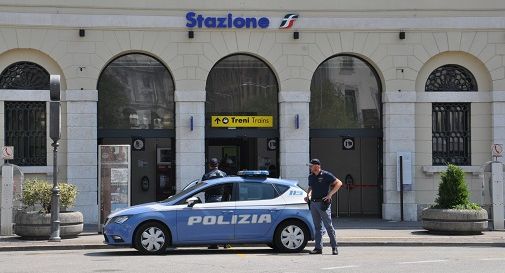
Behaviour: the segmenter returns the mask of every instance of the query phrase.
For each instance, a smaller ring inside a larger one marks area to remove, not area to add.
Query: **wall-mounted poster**
[[[111,202],[112,206],[111,211],[112,212],[119,209],[124,208],[124,204],[128,204],[128,192],[129,168],[111,168]]]
[[[128,207],[130,204],[130,172],[131,159],[130,156],[130,145],[99,145],[99,201],[100,206],[99,225],[99,230],[101,231],[105,220],[108,215],[114,211]]]

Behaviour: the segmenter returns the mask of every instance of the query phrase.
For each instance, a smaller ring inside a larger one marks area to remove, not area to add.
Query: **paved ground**
[[[340,247],[338,256],[330,255],[330,248],[325,248],[322,255],[309,255],[309,248],[300,253],[278,253],[266,246],[256,247],[247,247],[237,246],[230,249],[209,250],[205,247],[184,247],[167,251],[166,255],[152,256],[140,255],[137,251],[130,249],[105,249],[17,251],[14,256],[12,252],[0,252],[0,272],[5,273],[31,273],[35,272],[68,273],[77,273],[100,272],[106,273],[133,272],[190,272],[221,273],[225,272],[242,273],[304,273],[309,272],[380,273],[384,272],[391,273],[446,273],[450,272],[465,273],[483,272],[488,273],[503,273],[505,266],[505,251],[496,247],[453,247],[431,246],[414,247],[410,246],[348,246]]]
[[[481,235],[458,236],[438,235],[429,234],[421,228],[421,222],[409,222],[387,221],[379,219],[345,218],[334,219],[339,244],[343,246],[488,246],[505,247],[505,231],[486,231]],[[84,232],[76,238],[62,239],[61,242],[49,242],[46,240],[23,240],[16,236],[0,236],[0,251],[10,251],[33,250],[51,249],[55,250],[62,249],[96,249],[111,248],[103,243],[103,235],[96,233],[96,228],[87,226]],[[307,248],[312,248],[314,243],[313,241],[308,244]],[[326,237],[325,242],[330,240]]]

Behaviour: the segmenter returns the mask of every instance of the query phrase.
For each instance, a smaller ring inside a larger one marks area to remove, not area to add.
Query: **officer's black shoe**
[[[322,254],[322,249],[313,249],[313,250],[308,253],[310,254]]]
[[[337,248],[333,248],[332,251],[332,255],[338,255],[338,249]]]
[[[211,245],[207,247],[209,248],[207,249],[218,249],[218,245]]]

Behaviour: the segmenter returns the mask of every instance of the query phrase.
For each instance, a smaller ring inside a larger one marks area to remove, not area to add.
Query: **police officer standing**
[[[338,255],[337,245],[335,231],[332,225],[331,214],[331,203],[332,197],[339,189],[342,185],[342,182],[331,173],[321,169],[320,159],[312,159],[310,162],[310,170],[311,172],[308,178],[309,186],[307,196],[304,201],[309,202],[311,213],[315,227],[315,247],[309,254],[322,254],[323,245],[322,238],[322,226],[323,224],[329,236],[333,255]]]
[[[211,158],[209,161],[209,171],[202,176],[202,181],[219,178],[228,176],[227,174],[218,168],[219,164],[217,158]],[[205,203],[216,202],[221,202],[224,194],[224,187],[220,187],[213,190],[209,190],[205,192]],[[207,247],[210,249],[218,249],[218,244],[214,244]],[[230,244],[225,244],[224,247],[225,249],[231,248]]]
[[[211,158],[209,161],[209,171],[203,175],[201,180],[203,181],[217,178],[226,177],[227,175],[226,173],[218,169],[219,162],[218,162],[217,158]]]

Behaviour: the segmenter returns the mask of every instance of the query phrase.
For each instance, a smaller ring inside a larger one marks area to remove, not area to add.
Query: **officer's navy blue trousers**
[[[310,204],[310,208],[313,220],[315,227],[315,249],[323,249],[322,234],[323,233],[322,226],[324,225],[330,239],[331,247],[333,248],[337,248],[337,245],[335,231],[332,225],[331,214],[331,205],[326,210],[322,210],[323,202],[316,202],[312,201]]]

